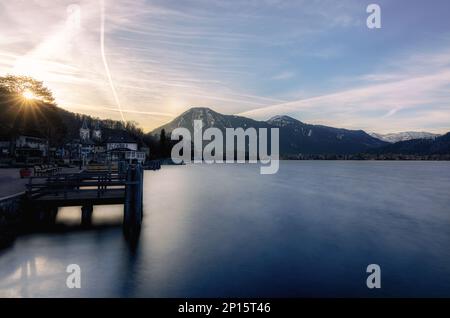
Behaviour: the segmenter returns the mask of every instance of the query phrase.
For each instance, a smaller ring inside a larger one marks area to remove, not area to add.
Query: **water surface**
[[[18,238],[13,246],[0,252],[0,296],[49,297],[226,297],[383,296],[450,296],[450,162],[390,162],[302,161],[282,163],[278,174],[261,176],[257,165],[226,165],[164,166],[161,171],[145,173],[144,222],[139,244],[134,251],[124,242],[121,231],[121,207],[102,207],[94,210],[95,224],[104,225],[87,231],[71,230],[67,232],[30,234]],[[366,286],[366,266],[373,263],[380,264],[382,272],[382,290],[368,290]],[[82,272],[82,289],[66,288],[66,266],[73,263],[80,265]],[[61,210],[59,222],[78,223],[80,214],[77,208]]]

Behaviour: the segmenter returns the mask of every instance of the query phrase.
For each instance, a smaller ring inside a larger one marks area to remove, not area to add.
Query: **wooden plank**
[[[82,190],[64,193],[64,192],[51,193],[39,196],[32,198],[31,197],[32,201],[43,204],[62,207],[65,206],[100,205],[123,204],[125,200],[125,189],[113,189],[103,190],[99,197],[97,188],[92,190]]]

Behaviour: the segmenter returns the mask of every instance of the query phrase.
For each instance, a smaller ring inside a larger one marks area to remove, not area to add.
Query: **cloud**
[[[82,104],[85,112],[99,114],[103,117],[121,118],[115,110],[118,99],[123,108],[125,119],[135,118],[132,114],[143,115],[138,119],[144,128],[150,129],[164,120],[168,120],[166,114],[177,114],[192,105],[212,106],[229,112],[284,101],[277,98],[262,96],[235,87],[236,79],[251,73],[248,68],[247,58],[236,53],[247,50],[236,43],[262,42],[264,37],[235,31],[221,31],[214,14],[200,10],[186,10],[180,7],[142,1],[106,1],[105,38],[104,54],[117,95],[111,92],[109,76],[104,67],[100,34],[101,22],[100,1],[46,1],[42,0],[31,2],[14,1],[2,3],[0,18],[1,37],[0,62],[2,73],[26,74],[44,81],[53,91],[58,102],[68,109],[79,109]],[[198,28],[197,23],[206,23],[203,27]],[[216,44],[207,43],[208,39]],[[177,25],[181,22],[188,25]]]
[[[436,124],[435,129],[445,126],[440,121],[448,112],[448,51],[418,54],[411,58],[395,58],[376,72],[351,77],[345,80],[347,88],[308,99],[289,101],[285,94],[314,76],[316,82],[310,84],[317,91],[328,78],[324,79],[323,69],[333,69],[332,63],[338,58],[351,68],[353,60],[345,55],[346,44],[333,36],[341,31],[350,37],[354,35],[351,28],[364,26],[365,9],[358,0],[301,0],[297,1],[259,0],[187,0],[181,3],[175,0],[106,0],[105,39],[105,56],[117,95],[116,99],[112,92],[102,59],[100,37],[100,0],[36,0],[32,1],[3,1],[0,5],[0,73],[24,73],[42,80],[53,91],[58,102],[66,109],[94,114],[106,118],[121,119],[117,107],[118,100],[122,106],[125,119],[138,121],[144,129],[152,129],[192,106],[208,106],[225,113],[242,113],[262,119],[272,113],[289,113],[316,122],[377,130],[403,125],[426,126]],[[308,63],[314,59],[324,63],[325,67],[312,70]],[[308,88],[302,87],[302,96],[308,95]],[[298,77],[297,69],[302,69],[302,78]]]
[[[271,78],[274,80],[286,80],[294,78],[297,75],[293,72],[289,71],[284,71],[280,73],[279,73]]]
[[[260,119],[266,119],[277,114],[290,114],[303,119],[308,119],[317,123],[334,125],[338,124],[343,127],[354,128],[383,132],[397,130],[405,130],[406,126],[410,130],[427,128],[439,132],[450,131],[450,120],[445,123],[450,117],[450,67],[448,67],[450,60],[450,55],[446,55],[441,52],[420,54],[396,63],[392,62],[397,67],[390,72],[367,74],[356,79],[359,83],[364,78],[365,85],[360,84],[348,89],[318,96],[264,107],[243,112],[239,115],[249,116]],[[387,63],[387,68],[392,69],[391,63]]]

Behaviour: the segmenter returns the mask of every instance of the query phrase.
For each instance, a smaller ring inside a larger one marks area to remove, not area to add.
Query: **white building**
[[[95,141],[101,141],[102,137],[102,132],[101,130],[99,121],[97,121],[94,128],[92,132],[92,139]]]
[[[43,158],[48,156],[49,148],[48,141],[42,138],[27,136],[18,136],[15,141],[14,148],[14,155],[17,162],[27,163],[29,164],[38,163],[42,162]]]
[[[82,143],[85,142],[87,142],[90,138],[90,130],[87,123],[86,118],[84,118],[82,125],[82,126],[79,131],[80,135],[80,139]]]
[[[142,151],[138,151],[138,143],[129,136],[126,132],[121,132],[123,133],[113,135],[108,137],[106,144],[106,151],[108,155],[108,159],[112,162],[126,161],[132,163],[134,160],[142,164],[145,162],[146,157],[146,153]]]
[[[48,152],[48,141],[42,138],[27,136],[20,136],[16,138],[15,146],[16,150],[16,151],[21,150],[29,149],[32,150],[40,151],[42,157],[43,156],[47,156]]]
[[[85,118],[80,129],[80,158],[86,163],[91,161],[102,162],[113,162],[126,161],[130,163],[136,161],[143,164],[145,162],[147,155],[145,151],[139,151],[138,144],[130,135],[126,130],[120,131],[108,129],[101,130],[99,121],[96,122],[94,129],[91,130],[88,125],[86,118]]]

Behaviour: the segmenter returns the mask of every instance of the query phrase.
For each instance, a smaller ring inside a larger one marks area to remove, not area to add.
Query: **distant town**
[[[139,147],[137,142],[130,134],[125,131],[109,131],[109,133],[104,132],[101,127],[99,122],[97,121],[94,127],[90,127],[85,119],[79,130],[79,138],[70,141],[59,147],[52,147],[47,139],[31,136],[20,135],[9,141],[0,141],[0,150],[3,158],[7,158],[11,159],[10,163],[14,165],[25,165],[42,164],[47,159],[52,160],[56,163],[63,165],[80,164],[84,166],[91,162],[106,163],[116,163],[120,161],[126,161],[130,163],[134,161],[143,164],[150,155],[150,148],[145,146]]]

